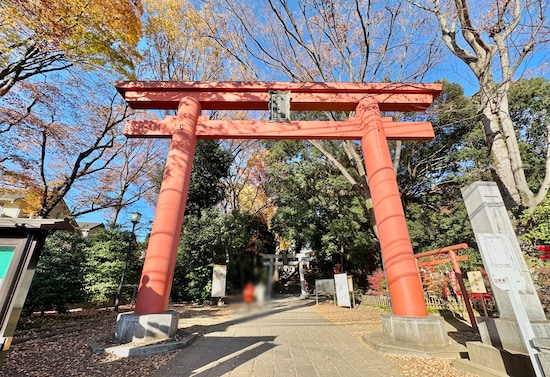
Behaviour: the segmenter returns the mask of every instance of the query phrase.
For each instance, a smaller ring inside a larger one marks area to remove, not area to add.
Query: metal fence
[[[430,310],[449,310],[455,312],[466,312],[466,307],[462,298],[456,299],[454,297],[450,297],[446,301],[432,296],[428,296],[425,298],[427,309]],[[371,306],[382,308],[389,308],[389,298],[387,295],[381,296],[366,295],[362,295],[362,303]]]

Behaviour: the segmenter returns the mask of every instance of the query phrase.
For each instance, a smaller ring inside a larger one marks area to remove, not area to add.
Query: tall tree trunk
[[[542,0],[531,1],[513,0],[502,2],[487,2],[486,7],[494,11],[481,13],[475,2],[466,0],[407,0],[418,7],[434,14],[439,24],[443,41],[451,52],[471,69],[479,84],[480,98],[479,112],[482,118],[485,137],[492,158],[494,175],[508,209],[532,209],[545,197],[550,185],[549,169],[536,195],[530,190],[520,154],[519,144],[509,112],[508,93],[515,74],[528,56],[532,54],[536,46],[548,43],[548,23],[546,15],[546,2]]]
[[[508,98],[508,89],[491,90],[491,83],[486,83],[482,89],[481,112],[486,143],[491,155],[492,160],[493,174],[498,184],[505,203],[508,209],[521,208],[532,208],[537,205],[534,193],[529,189],[512,120],[510,118]]]

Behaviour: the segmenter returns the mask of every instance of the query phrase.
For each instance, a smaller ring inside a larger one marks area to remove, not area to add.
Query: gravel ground
[[[44,318],[34,317],[25,321],[26,330],[18,330],[10,351],[0,370],[0,376],[20,377],[117,376],[130,376],[134,377],[149,376],[157,369],[177,354],[173,352],[164,354],[130,358],[122,358],[111,355],[93,355],[87,341],[91,339],[98,340],[112,339],[116,318],[116,314],[109,310],[86,309],[74,311],[65,315],[47,314]],[[355,309],[336,307],[328,303],[323,303],[311,307],[336,324],[344,327],[360,340],[361,335],[381,332],[380,315],[382,310],[361,306]],[[460,372],[453,368],[448,360],[431,359],[383,355],[400,366],[404,377],[434,376],[443,377],[474,377],[475,375]],[[211,326],[231,318],[232,306],[218,307],[205,307],[189,305],[179,305],[169,308],[180,312],[184,331],[203,333]],[[471,338],[472,334],[466,334],[466,338]]]

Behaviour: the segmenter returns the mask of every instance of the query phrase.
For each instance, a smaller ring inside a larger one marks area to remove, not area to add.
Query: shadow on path
[[[245,305],[235,304],[230,304],[233,305],[240,306],[231,316],[235,318],[215,324],[207,325],[193,325],[193,327],[203,334],[207,334],[213,332],[223,331],[230,326],[258,319],[275,314],[297,309],[300,308],[315,305],[315,301],[310,299],[306,300],[302,300],[294,296],[292,297],[282,297],[273,299],[269,301],[262,307],[255,306],[249,307]],[[191,320],[194,318],[189,318],[180,316],[180,319]]]
[[[458,343],[465,346],[467,341],[480,341],[481,339],[478,331],[473,329],[470,324],[467,323],[464,318],[449,310],[439,310],[440,314],[444,319],[448,325],[448,330],[447,332],[448,336]],[[454,329],[457,331],[449,331],[449,327]]]
[[[184,355],[179,355],[157,372],[156,376],[191,376],[195,377],[220,376],[230,372],[237,367],[276,347],[273,343],[275,336],[243,337],[222,337],[212,336],[201,339],[193,345],[193,351],[186,350]],[[186,363],[182,363],[181,357],[185,358]]]
[[[235,368],[240,367],[252,371],[254,360],[261,356],[265,362],[265,367],[270,376],[272,371],[271,355],[267,352],[279,346],[275,343],[276,336],[220,336],[212,333],[223,333],[231,326],[241,324],[277,314],[313,305],[316,301],[302,300],[296,297],[280,297],[269,301],[263,306],[249,306],[238,303],[230,304],[235,306],[235,312],[231,314],[231,319],[220,323],[209,325],[193,325],[193,328],[204,335],[195,341],[191,346],[179,351],[177,355],[153,375],[158,377],[173,376],[184,376],[201,377],[229,375]],[[193,318],[179,317],[185,319],[193,323]],[[249,361],[250,366],[242,366]]]
[[[307,308],[315,304],[314,300],[301,300],[296,297],[284,297],[272,300],[263,307],[236,306],[235,312],[227,321],[202,327],[203,336],[198,339],[190,346],[180,351],[165,365],[155,372],[154,377],[175,377],[179,376],[196,377],[218,376],[313,377],[400,376],[399,369],[395,364],[383,359],[363,343],[316,312]],[[194,318],[187,318],[192,324]]]

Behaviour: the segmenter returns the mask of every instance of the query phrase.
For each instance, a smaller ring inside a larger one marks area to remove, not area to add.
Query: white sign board
[[[213,269],[212,286],[212,290],[211,297],[225,297],[226,288],[226,284],[227,266],[225,265],[214,265]]]
[[[346,273],[339,274],[335,274],[334,279],[336,291],[337,305],[340,306],[344,306],[351,307],[348,282]]]
[[[484,283],[481,271],[468,271],[467,274],[468,280],[470,284],[471,292],[474,293],[487,293],[486,287]]]
[[[506,233],[475,233],[476,238],[479,246],[483,251],[486,256],[487,270],[492,284],[498,288],[506,291],[510,290],[510,284],[514,285],[515,289],[520,290],[525,289],[525,279],[519,268],[519,264],[515,259],[514,250]]]

